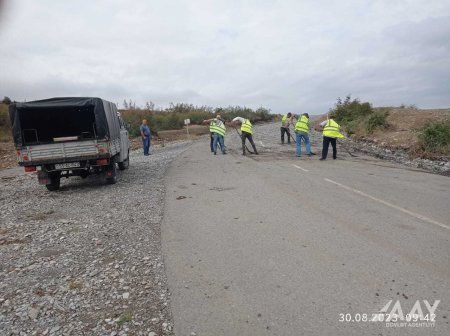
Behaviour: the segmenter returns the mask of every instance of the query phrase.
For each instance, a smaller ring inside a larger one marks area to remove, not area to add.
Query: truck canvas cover
[[[32,144],[48,143],[54,141],[59,137],[77,137],[81,140],[85,137],[91,139],[114,139],[120,137],[120,128],[117,109],[115,104],[99,98],[87,97],[66,97],[64,98],[54,98],[29,102],[11,104],[9,108],[10,119],[12,126],[13,136],[16,146],[21,146]]]

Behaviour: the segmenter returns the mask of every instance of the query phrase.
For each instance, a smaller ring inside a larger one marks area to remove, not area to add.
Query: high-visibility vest
[[[287,118],[287,115],[284,115],[281,120],[281,127],[284,127],[284,124]]]
[[[253,134],[252,125],[249,119],[245,119],[241,126],[241,132],[246,132],[250,134]]]
[[[344,135],[340,133],[340,127],[333,119],[329,119],[326,125],[324,126],[323,131],[323,136],[325,136],[333,138],[342,138],[346,137]]]
[[[302,115],[300,119],[297,122],[295,126],[295,132],[298,132],[309,133],[309,120],[306,116]]]
[[[220,123],[220,126],[215,122],[214,121],[210,123],[210,132],[220,134],[218,135],[225,136],[226,131],[226,127],[225,127],[224,123]]]

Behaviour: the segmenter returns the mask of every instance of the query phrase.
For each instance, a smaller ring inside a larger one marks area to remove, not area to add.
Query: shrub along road
[[[369,157],[350,157],[341,147],[337,160],[318,161],[318,157],[297,159],[294,155],[294,146],[275,144],[279,139],[278,123],[256,127],[254,138],[261,155],[242,157],[239,147],[239,139],[230,129],[226,141],[230,155],[210,154],[208,140],[196,143],[185,154],[174,161],[166,178],[166,204],[162,232],[162,244],[172,302],[175,335],[315,335],[448,335],[450,313],[448,283],[450,268],[448,261],[450,233],[449,178],[409,169]],[[423,300],[432,304],[439,299],[435,327],[387,327],[385,322],[340,322],[343,313],[355,320],[378,312],[391,300],[388,314],[398,299],[405,316],[419,299],[425,316],[428,312]],[[313,134],[313,151],[320,152],[320,135]]]

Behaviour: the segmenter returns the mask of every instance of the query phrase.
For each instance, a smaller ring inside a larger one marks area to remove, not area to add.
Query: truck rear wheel
[[[55,191],[59,189],[60,187],[60,182],[61,172],[51,172],[53,173],[49,173],[49,182],[51,183],[46,184],[46,188],[50,191]]]
[[[108,166],[108,170],[106,172],[106,182],[109,184],[115,184],[117,181],[117,173],[116,166],[115,162],[113,162]]]
[[[120,170],[124,170],[129,168],[129,152],[128,150],[127,158],[122,162],[118,162],[118,166]]]

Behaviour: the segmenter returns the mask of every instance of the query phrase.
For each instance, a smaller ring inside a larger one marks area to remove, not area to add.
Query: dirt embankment
[[[392,108],[388,110],[388,114],[386,119],[387,123],[387,127],[382,129],[376,129],[372,134],[368,134],[366,130],[362,129],[358,129],[349,137],[354,140],[369,142],[391,150],[397,150],[399,149],[408,151],[417,147],[418,143],[417,131],[429,122],[450,120],[450,108],[446,109],[428,109],[406,108]],[[317,130],[320,123],[326,119],[327,115],[322,115],[315,120],[315,126]],[[343,128],[345,133],[345,126]]]
[[[408,150],[418,146],[417,130],[424,126],[428,121],[441,121],[450,120],[450,109],[425,109],[403,108],[394,108],[389,111],[387,118],[388,127],[385,129],[381,129],[375,130],[373,134],[368,135],[363,132],[357,132],[353,137],[360,140],[367,140],[391,149],[401,149]]]

